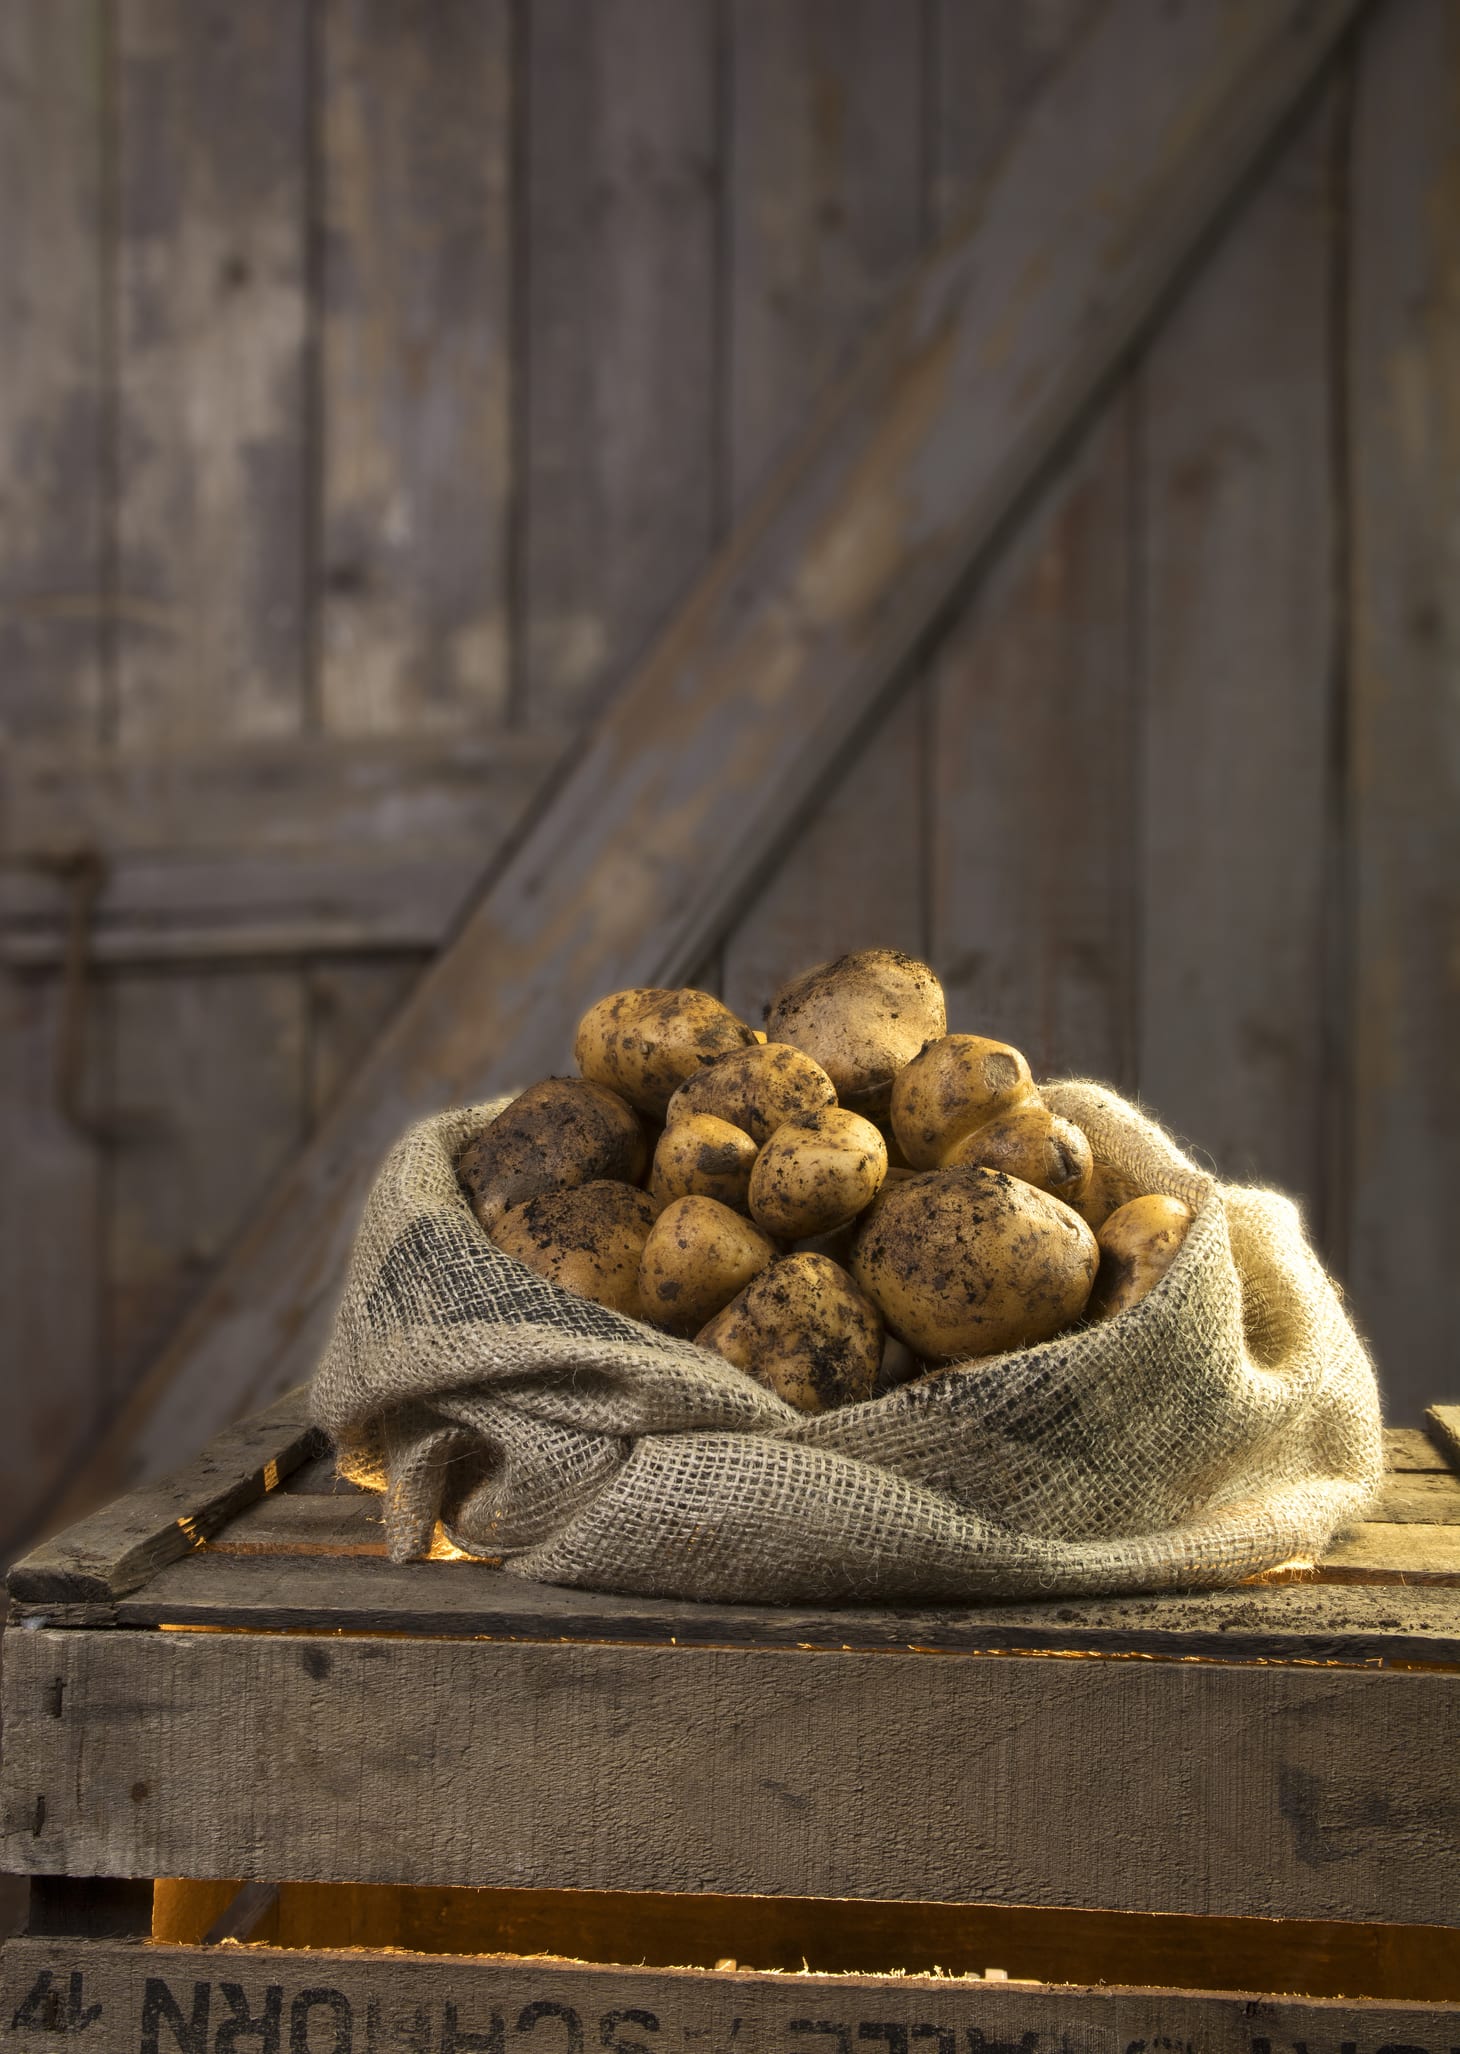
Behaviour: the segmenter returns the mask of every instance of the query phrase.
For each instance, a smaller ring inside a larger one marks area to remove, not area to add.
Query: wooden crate
[[[377,1500],[335,1480],[297,1395],[219,1439],[186,1473],[134,1493],[17,1565],[5,1654],[5,1866],[32,1879],[29,1929],[5,1948],[3,2023],[23,2050],[84,2030],[97,2053],[506,2054],[507,2049],[810,2048],[1131,2050],[1153,2048],[1439,2053],[1460,2048],[1460,1484],[1460,1413],[1436,1407],[1432,1433],[1391,1433],[1385,1499],[1328,1557],[1223,1593],[919,1609],[702,1606],[536,1587],[479,1563],[386,1561]]]

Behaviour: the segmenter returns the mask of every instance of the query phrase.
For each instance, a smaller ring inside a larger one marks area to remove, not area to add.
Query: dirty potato
[[[639,1264],[639,1297],[643,1317],[665,1330],[684,1335],[693,1335],[778,1255],[775,1243],[748,1219],[710,1197],[691,1193],[671,1203],[659,1216],[645,1242]]]
[[[969,1132],[943,1156],[942,1167],[979,1166],[1002,1171],[1026,1181],[1076,1207],[1089,1186],[1093,1164],[1091,1146],[1083,1131],[1070,1120],[1052,1113],[1040,1100],[1031,1098]]]
[[[749,1185],[749,1209],[761,1228],[787,1241],[834,1233],[861,1212],[874,1198],[888,1170],[886,1146],[878,1128],[858,1114],[833,1105],[778,1127],[758,1154]]]
[[[1110,1319],[1140,1301],[1169,1270],[1188,1233],[1194,1215],[1183,1201],[1155,1193],[1135,1198],[1111,1213],[1096,1235],[1102,1259],[1089,1307],[1093,1318]]]
[[[1076,1199],[1069,1201],[1097,1234],[1112,1213],[1141,1194],[1135,1182],[1124,1173],[1105,1163],[1094,1161],[1090,1181],[1085,1192]]]
[[[573,1055],[584,1077],[619,1093],[640,1111],[661,1119],[676,1089],[693,1072],[732,1051],[755,1046],[754,1031],[713,996],[693,989],[669,990],[649,988],[624,990],[599,1000],[580,1020]]]
[[[796,1046],[814,1059],[831,1079],[842,1106],[874,1116],[887,1112],[895,1076],[929,1042],[947,1033],[944,993],[935,973],[925,964],[896,950],[883,948],[855,952],[814,967],[781,988],[766,1013],[769,1038]]]
[[[989,1355],[1049,1339],[1083,1312],[1099,1264],[1095,1236],[1073,1210],[1051,1195],[1003,1173],[981,1168],[960,1168],[916,1175],[896,1184],[868,1214],[852,1252],[854,1278],[879,1307],[890,1330],[931,1364]]]
[[[980,1036],[953,1033],[931,1043],[898,1074],[892,1089],[891,1114],[896,1139],[908,1163],[917,1170],[935,1169],[967,1134],[1035,1094],[1032,1076],[1026,1058],[1012,1046]]]
[[[698,1344],[715,1350],[792,1405],[811,1413],[870,1398],[882,1359],[883,1329],[877,1310],[837,1264],[820,1255],[807,1253],[784,1256],[759,1273],[696,1337]]]
[[[642,1251],[655,1219],[655,1208],[648,1194],[623,1183],[601,1180],[567,1190],[545,1193],[499,1215],[489,1232],[496,1245],[560,1287],[634,1318],[642,1318],[637,1282]]]
[[[693,1074],[675,1093],[666,1116],[670,1128],[691,1115],[708,1114],[748,1133],[759,1148],[781,1124],[835,1104],[837,1095],[830,1079],[812,1059],[787,1044],[767,1043],[726,1055]]]
[[[742,1129],[708,1114],[697,1114],[663,1130],[656,1147],[647,1189],[658,1204],[667,1205],[692,1193],[713,1198],[739,1212],[749,1213],[748,1188],[758,1151],[752,1138]]]
[[[617,1094],[582,1078],[551,1078],[535,1084],[504,1108],[467,1146],[457,1164],[458,1175],[480,1223],[489,1230],[503,1211],[548,1191],[568,1189],[603,1179],[637,1183],[648,1160],[647,1140],[638,1114]]]

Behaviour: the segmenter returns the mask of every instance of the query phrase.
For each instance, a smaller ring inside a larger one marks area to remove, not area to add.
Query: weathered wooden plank
[[[320,715],[330,732],[456,731],[501,717],[507,705],[513,290],[510,240],[512,141],[510,11],[506,0],[437,0],[428,8],[399,6],[394,0],[328,0],[321,11],[319,92],[322,110],[323,320],[320,340],[322,401]]]
[[[140,971],[116,978],[111,991],[113,1100],[122,1135],[109,1163],[105,1276],[108,1373],[112,1397],[119,1398],[210,1275],[245,1217],[258,1203],[308,1131],[306,1099],[307,1019],[301,978],[271,970],[216,968],[185,975]]]
[[[1443,1449],[1451,1467],[1460,1469],[1460,1404],[1440,1404],[1427,1407],[1425,1418],[1430,1435]]]
[[[930,950],[947,990],[951,1026],[1004,1039],[1023,1049],[1039,1076],[1072,1072],[1132,1082],[1133,889],[1137,728],[1129,526],[1132,517],[1132,408],[1120,393],[1043,496],[935,654],[931,667]]]
[[[738,514],[793,438],[815,400],[846,368],[871,319],[918,255],[924,235],[924,22],[921,12],[888,0],[785,0],[773,7],[733,0],[729,15],[729,236],[726,487],[730,509]]]
[[[1393,1472],[1442,1472],[1460,1465],[1460,1450],[1454,1463],[1448,1461],[1439,1443],[1444,1436],[1416,1428],[1389,1428],[1384,1434],[1386,1467]],[[1431,1407],[1431,1413],[1454,1408]]]
[[[107,414],[104,108],[109,63],[102,0],[13,0],[0,17],[0,204],[6,259],[0,279],[0,347],[6,369],[0,383],[0,671],[5,681],[4,731],[7,741],[33,736],[78,742],[93,737],[105,715],[108,614],[106,547],[109,495],[105,432]]]
[[[792,439],[817,391],[842,367],[874,309],[917,257],[924,235],[923,15],[883,0],[803,0],[770,9],[742,0],[729,14],[729,198],[726,489],[736,511]],[[881,944],[923,953],[923,709],[915,689],[902,695],[782,854],[766,887],[749,899],[722,947],[723,997],[753,1021],[787,977],[849,949]]]
[[[1460,1230],[1460,1078],[1453,1057],[1456,979],[1454,880],[1460,873],[1460,708],[1454,690],[1455,651],[1460,631],[1460,408],[1455,395],[1460,346],[1460,288],[1450,227],[1460,200],[1455,111],[1460,85],[1460,18],[1453,9],[1404,0],[1377,13],[1360,46],[1351,177],[1349,442],[1352,480],[1350,689],[1347,752],[1352,934],[1351,1030],[1352,1154],[1345,1272],[1356,1312],[1372,1339],[1391,1416],[1415,1422],[1440,1365],[1453,1363],[1453,1253]]]
[[[1327,1550],[1319,1562],[1316,1573],[1325,1582],[1381,1582],[1411,1584],[1432,1583],[1460,1587],[1460,1533],[1452,1523],[1415,1525],[1372,1521],[1359,1523]]]
[[[163,1569],[115,1608],[116,1622],[129,1626],[204,1625],[256,1629],[479,1635],[499,1639],[875,1649],[927,1648],[950,1652],[1135,1655],[1186,1660],[1460,1666],[1460,1596],[1448,1585],[1266,1584],[1213,1593],[941,1608],[711,1606],[598,1594],[538,1585],[479,1564],[350,1562],[333,1553],[280,1559],[207,1550]],[[321,1549],[342,1527],[322,1516],[312,1532]],[[41,1605],[53,1623],[102,1623],[66,1613]]]
[[[306,457],[307,13],[289,0],[265,0],[242,10],[223,0],[137,0],[114,15],[120,63],[117,116],[118,222],[118,578],[128,603],[116,616],[117,737],[125,746],[296,732],[305,722],[307,491]]]
[[[1333,415],[1336,99],[1331,92],[1313,110],[1156,335],[1140,372],[1142,420],[1142,651],[1139,1083],[1142,1100],[1232,1179],[1274,1184],[1300,1198],[1322,1238],[1331,1124],[1326,1069],[1330,1012],[1325,954],[1336,648]]]
[[[1369,1522],[1427,1525],[1460,1525],[1460,1478],[1450,1474],[1427,1475],[1406,1474],[1389,1479],[1378,1503],[1369,1513]]]
[[[96,741],[107,715],[109,623],[108,526],[105,109],[109,71],[105,10],[98,0],[20,0],[0,10],[0,380],[0,735],[7,747],[35,739],[68,750]],[[57,981],[5,977],[0,986],[0,1285],[7,1339],[0,1433],[0,1544],[7,1556],[24,1539],[97,1402],[98,1163],[95,1147],[59,1110],[56,1080],[64,1004]],[[69,903],[69,887],[57,881],[55,895]]]
[[[1460,1821],[1453,1771],[1460,1735],[1460,1690],[1453,1675],[1249,1665],[755,1649],[513,1644],[373,1637],[37,1630],[17,1635],[5,1661],[4,1853],[22,1871],[317,1880],[951,1899],[1205,1914],[1441,1922],[1451,1915]],[[957,1734],[958,1774],[949,1775],[948,1736]]]
[[[422,953],[411,953],[313,964],[307,975],[308,1019],[306,1110],[311,1127],[327,1113],[371,1045],[409,995],[429,959]]]
[[[575,0],[539,0],[523,15],[525,138],[523,337],[526,359],[522,464],[522,713],[536,723],[580,715],[641,650],[705,559],[721,518],[717,487],[717,211],[716,20],[711,0],[599,0],[586,12]]]
[[[130,1495],[48,1541],[10,1571],[9,1588],[14,1600],[35,1604],[109,1604],[119,1594],[145,1583],[157,1568],[186,1554],[222,1528],[239,1510],[273,1488],[283,1475],[320,1451],[321,1434],[308,1423],[304,1390],[289,1393],[266,1411],[216,1437],[202,1453],[175,1474]]]
[[[195,1431],[306,1372],[320,1344],[367,1177],[400,1125],[432,1107],[558,1064],[581,1006],[614,984],[671,982],[704,956],[755,870],[768,861],[846,733],[874,704],[950,592],[1134,334],[1342,29],[1350,8],[1250,0],[1175,12],[1132,0],[1108,10],[1035,106],[974,227],[927,262],[870,348],[563,777],[447,952],[429,975],[77,1482],[74,1501],[93,1501],[175,1454],[185,1418]],[[1119,100],[1119,124],[1081,118]],[[162,1404],[181,1379],[186,1402]]]
[[[1010,7],[1002,0],[933,0],[930,17],[928,137],[929,145],[929,213],[944,228],[974,204],[1015,137],[1028,108],[1094,21],[1100,0],[1039,0],[1037,5]]]
[[[36,1522],[96,1413],[101,1395],[102,1332],[100,1207],[103,1167],[96,1140],[66,1115],[58,1074],[66,1000],[60,979],[11,973],[0,976],[0,1303],[4,1307],[6,1371],[0,1385],[0,1552],[7,1561],[33,1535]],[[84,1106],[95,1110],[105,1078],[94,1043],[80,1079]]]
[[[274,1491],[239,1513],[207,1544],[211,1552],[229,1555],[278,1555],[327,1553],[333,1557],[367,1555],[385,1557],[382,1499],[369,1493],[345,1497]]]
[[[1351,2044],[1357,2054],[1403,2045],[1414,2054],[1444,2054],[1460,2025],[1460,2009],[1442,2000],[1312,2000],[1121,1986],[1056,1987],[932,1971],[913,1976],[612,1967],[559,1958],[434,1958],[421,1954],[371,1954],[357,1943],[337,1951],[250,1946],[222,1957],[194,1947],[20,1939],[6,1947],[3,1999],[19,2049],[45,2054],[79,1973],[97,2054],[128,2054],[197,2031],[289,2036],[292,2046],[359,2044],[534,2047],[549,2033],[552,2045],[618,2050],[822,2046],[1018,2046],[1024,2054],[1062,2054],[1068,2047],[1174,2044],[1213,2054],[1249,2054],[1259,2028],[1267,2046]]]

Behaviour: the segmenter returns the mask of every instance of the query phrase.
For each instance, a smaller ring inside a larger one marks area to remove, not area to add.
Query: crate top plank
[[[338,1478],[300,1390],[219,1438],[171,1481],[143,1487],[41,1547],[10,1572],[15,1617],[30,1624],[374,1632],[529,1641],[1047,1653],[1093,1653],[1226,1661],[1452,1665],[1460,1663],[1460,1484],[1442,1434],[1452,1407],[1433,1408],[1432,1436],[1405,1429],[1388,1436],[1389,1479],[1368,1520],[1339,1539],[1320,1564],[1291,1566],[1231,1590],[936,1607],[707,1605],[685,1600],[611,1595],[532,1583],[489,1564],[454,1559],[394,1564],[386,1558],[380,1499]]]

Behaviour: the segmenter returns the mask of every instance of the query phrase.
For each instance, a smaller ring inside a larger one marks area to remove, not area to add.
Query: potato
[[[670,1332],[693,1335],[777,1256],[776,1244],[751,1221],[712,1198],[692,1193],[673,1202],[661,1213],[645,1241],[639,1265],[639,1296],[644,1318]]]
[[[648,1188],[657,1203],[664,1206],[693,1193],[709,1197],[742,1213],[749,1213],[748,1188],[758,1151],[755,1143],[744,1130],[708,1114],[697,1114],[663,1130],[655,1150]]]
[[[831,1079],[842,1106],[871,1115],[886,1113],[895,1076],[927,1043],[947,1033],[944,990],[930,967],[894,949],[862,950],[814,967],[781,988],[767,1010],[766,1023],[771,1040],[792,1044],[813,1058]]]
[[[1095,1161],[1092,1166],[1090,1183],[1083,1194],[1070,1202],[1097,1234],[1113,1212],[1141,1194],[1136,1184],[1124,1173],[1107,1164]]]
[[[837,1095],[830,1079],[810,1057],[784,1044],[769,1043],[724,1056],[693,1075],[676,1092],[668,1107],[667,1124],[672,1127],[692,1114],[709,1114],[743,1130],[760,1147],[781,1124],[835,1104]]]
[[[1069,1120],[1050,1112],[1042,1102],[1031,1098],[967,1133],[944,1155],[941,1167],[980,1166],[1003,1171],[1047,1191],[1074,1207],[1090,1185],[1093,1162],[1089,1141],[1081,1129]]]
[[[736,1049],[755,1046],[754,1031],[713,996],[696,990],[630,989],[601,998],[582,1018],[575,1038],[574,1057],[585,1077],[619,1093],[642,1112],[662,1119],[669,1100],[681,1083],[697,1069]]]
[[[878,1128],[858,1114],[833,1106],[780,1125],[759,1152],[749,1184],[749,1208],[759,1226],[785,1240],[795,1240],[831,1233],[856,1217],[874,1198],[887,1172],[887,1149]]]
[[[1139,1196],[1111,1213],[1096,1236],[1101,1253],[1100,1267],[1089,1307],[1093,1318],[1111,1319],[1141,1300],[1168,1271],[1189,1231],[1193,1215],[1186,1203],[1160,1194]]]
[[[892,1333],[932,1364],[988,1355],[1046,1340],[1084,1310],[1099,1261],[1094,1234],[1070,1207],[1025,1182],[986,1168],[959,1168],[915,1175],[893,1186],[867,1216],[853,1249],[852,1270],[857,1281],[879,1307]]]
[[[564,1289],[637,1319],[643,1317],[637,1284],[642,1250],[656,1219],[650,1195],[626,1184],[601,1179],[573,1189],[545,1193],[501,1214],[489,1231],[497,1246]]]
[[[572,1188],[603,1179],[637,1183],[648,1160],[647,1140],[639,1117],[623,1099],[601,1086],[579,1078],[551,1078],[532,1086],[510,1104],[468,1144],[457,1164],[458,1175],[480,1223],[489,1229],[502,1212],[545,1192]]]
[[[896,1139],[910,1166],[921,1171],[937,1167],[964,1136],[1035,1094],[1030,1068],[1022,1054],[1009,1045],[980,1036],[953,1034],[932,1042],[899,1073],[892,1089],[891,1114]]]
[[[815,1412],[870,1398],[882,1357],[882,1322],[875,1309],[840,1266],[821,1255],[807,1253],[784,1256],[759,1273],[696,1337],[698,1344],[713,1349],[800,1410]]]

